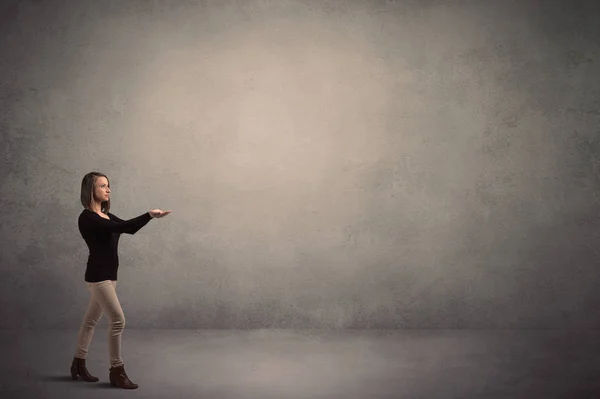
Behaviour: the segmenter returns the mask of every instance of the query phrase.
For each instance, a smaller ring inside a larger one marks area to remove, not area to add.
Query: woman
[[[95,328],[102,315],[106,314],[109,320],[108,343],[111,369],[109,373],[110,385],[132,390],[138,387],[127,376],[121,356],[121,338],[125,323],[125,318],[116,293],[117,272],[119,264],[117,249],[119,238],[122,233],[135,234],[153,218],[161,218],[172,212],[153,209],[135,218],[125,221],[110,213],[110,185],[106,175],[96,172],[91,172],[84,176],[81,187],[81,202],[84,208],[78,219],[79,230],[89,249],[89,255],[84,279],[91,294],[89,303],[79,330],[77,346],[71,369],[71,375],[75,381],[79,374],[85,382],[95,382],[100,379],[91,375],[86,367],[85,361]]]

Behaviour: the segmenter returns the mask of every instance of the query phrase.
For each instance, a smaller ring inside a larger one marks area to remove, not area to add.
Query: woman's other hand
[[[167,211],[163,211],[159,209],[153,209],[149,211],[149,215],[150,214],[152,218],[160,218],[165,216],[171,213],[173,211],[171,210]]]

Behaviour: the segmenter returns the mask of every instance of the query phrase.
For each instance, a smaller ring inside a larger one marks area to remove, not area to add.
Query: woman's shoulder
[[[79,220],[80,219],[90,216],[91,213],[94,213],[86,208],[84,208],[81,212],[79,216]]]

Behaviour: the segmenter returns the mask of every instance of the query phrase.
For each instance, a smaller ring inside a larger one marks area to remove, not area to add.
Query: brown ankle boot
[[[134,389],[138,388],[138,385],[132,382],[127,375],[124,369],[124,365],[116,367],[111,367],[110,370],[109,377],[111,386],[115,387],[119,387],[125,389]]]
[[[85,359],[81,359],[76,357],[74,357],[71,368],[71,375],[73,380],[77,380],[77,375],[80,375],[83,381],[90,382],[95,382],[99,381],[99,378],[92,376],[89,372],[86,367]]]

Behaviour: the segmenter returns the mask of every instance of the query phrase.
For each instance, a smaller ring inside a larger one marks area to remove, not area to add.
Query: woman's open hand
[[[150,214],[152,218],[160,218],[165,216],[171,213],[173,211],[171,210],[167,211],[163,211],[159,209],[153,209],[149,211],[149,215]]]

